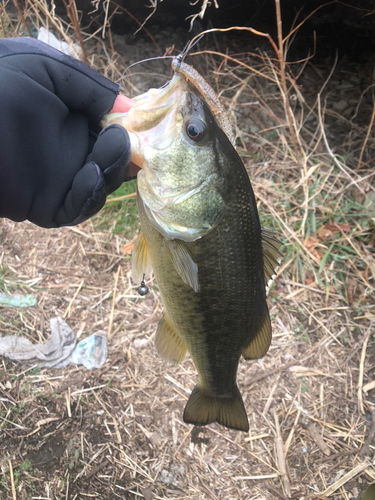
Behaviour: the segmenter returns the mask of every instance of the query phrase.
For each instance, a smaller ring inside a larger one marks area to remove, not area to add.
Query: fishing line
[[[183,60],[191,49],[204,37],[204,34],[201,34],[197,40],[195,40],[191,45],[191,40],[188,41],[183,50],[179,55],[175,56],[159,56],[145,59],[136,62],[127,67],[125,70],[126,71],[132,67],[138,64],[155,60],[164,59],[169,58],[176,59],[180,65]]]
[[[171,58],[173,59],[176,57],[174,56],[156,56],[158,57],[149,58],[138,61],[132,64],[125,69],[126,72],[129,68],[130,68],[134,66],[145,62],[161,59]]]

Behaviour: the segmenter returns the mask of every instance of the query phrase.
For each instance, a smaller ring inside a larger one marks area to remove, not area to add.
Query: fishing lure
[[[218,123],[229,139],[233,146],[235,146],[235,137],[233,133],[231,125],[225,111],[213,89],[195,69],[181,60],[179,55],[172,60],[172,68],[176,74],[179,74],[185,77],[198,91],[210,109]]]
[[[218,98],[215,92],[202,76],[191,66],[183,62],[183,60],[187,54],[187,53],[195,44],[199,42],[203,35],[202,35],[189,47],[189,42],[181,53],[173,59],[171,66],[175,73],[181,75],[195,87],[203,98],[218,122],[218,123],[229,139],[233,146],[235,146],[235,137],[233,133],[231,125],[225,111]]]
[[[173,58],[171,66],[175,74],[179,74],[192,84],[204,100],[210,109],[218,123],[229,139],[232,145],[235,147],[235,137],[233,133],[232,127],[226,113],[215,92],[213,89],[197,71],[191,66],[183,62],[184,59],[193,46],[196,44],[202,39],[204,35],[201,35],[197,40],[190,45],[190,40],[186,45],[182,52],[176,57],[169,56],[155,57],[142,60],[135,63],[129,66],[128,69],[137,64],[154,60],[165,58]]]

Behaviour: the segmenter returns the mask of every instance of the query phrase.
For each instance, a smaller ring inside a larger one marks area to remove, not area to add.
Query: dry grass
[[[140,299],[130,279],[130,257],[122,250],[135,234],[132,199],[109,204],[96,218],[78,227],[45,231],[28,223],[18,224],[5,220],[0,222],[0,291],[38,294],[38,306],[22,310],[0,308],[0,333],[23,335],[41,343],[49,336],[49,319],[60,314],[81,337],[102,330],[110,337],[108,361],[102,369],[89,372],[82,367],[48,370],[25,369],[3,358],[0,370],[0,468],[0,499],[46,498],[65,499],[267,499],[357,499],[367,484],[375,480],[373,439],[375,432],[374,378],[375,344],[373,335],[374,313],[374,140],[371,132],[373,104],[371,74],[358,64],[314,65],[314,60],[292,66],[294,78],[286,65],[283,77],[280,62],[265,42],[257,54],[245,53],[231,59],[206,51],[194,57],[194,65],[219,92],[237,126],[238,150],[249,172],[257,196],[263,225],[275,229],[284,241],[284,260],[269,299],[274,335],[268,356],[257,362],[240,362],[238,380],[251,423],[248,436],[213,425],[198,429],[182,423],[182,409],[198,377],[189,357],[175,367],[158,358],[153,347],[153,338],[162,309],[156,282],[149,281],[150,295]],[[97,38],[83,35],[88,61],[112,79],[121,81],[128,95],[165,82],[168,72],[163,62],[154,62],[125,73],[122,58]],[[26,3],[25,19],[51,26],[51,15],[34,1]],[[2,30],[9,36],[23,30],[23,21],[7,7],[2,16]],[[128,63],[155,54],[152,43],[137,44]],[[56,19],[67,38],[74,36],[73,28]],[[346,99],[351,112],[336,105]],[[286,52],[283,40],[278,54]],[[232,52],[238,52],[234,39]]]

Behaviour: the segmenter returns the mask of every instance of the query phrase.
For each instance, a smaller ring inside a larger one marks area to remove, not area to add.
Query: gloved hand
[[[78,224],[92,216],[104,205],[107,195],[115,190],[126,180],[130,159],[130,141],[125,129],[115,124],[101,131],[98,125],[101,118],[112,109],[119,92],[120,86],[108,80],[81,62],[69,57],[41,42],[30,38],[0,39],[0,216],[19,221],[27,219],[42,227],[53,227]]]

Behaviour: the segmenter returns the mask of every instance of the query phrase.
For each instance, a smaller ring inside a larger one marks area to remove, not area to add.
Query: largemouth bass
[[[239,358],[260,359],[266,354],[271,342],[271,326],[266,299],[266,285],[274,274],[281,244],[271,232],[261,228],[255,198],[247,172],[231,141],[223,130],[229,123],[214,101],[207,106],[207,93],[214,93],[210,86],[203,87],[180,71],[180,65],[175,63],[173,78],[164,88],[151,90],[135,99],[135,104],[128,113],[107,115],[102,122],[103,127],[115,122],[122,125],[129,131],[132,147],[132,161],[141,167],[137,180],[137,196],[141,230],[133,252],[132,271],[135,282],[140,283],[143,276],[153,268],[164,306],[164,314],[156,332],[155,343],[158,353],[167,360],[180,363],[188,350],[200,377],[185,407],[183,418],[186,423],[204,425],[215,422],[232,429],[249,431],[248,419],[236,381]]]

